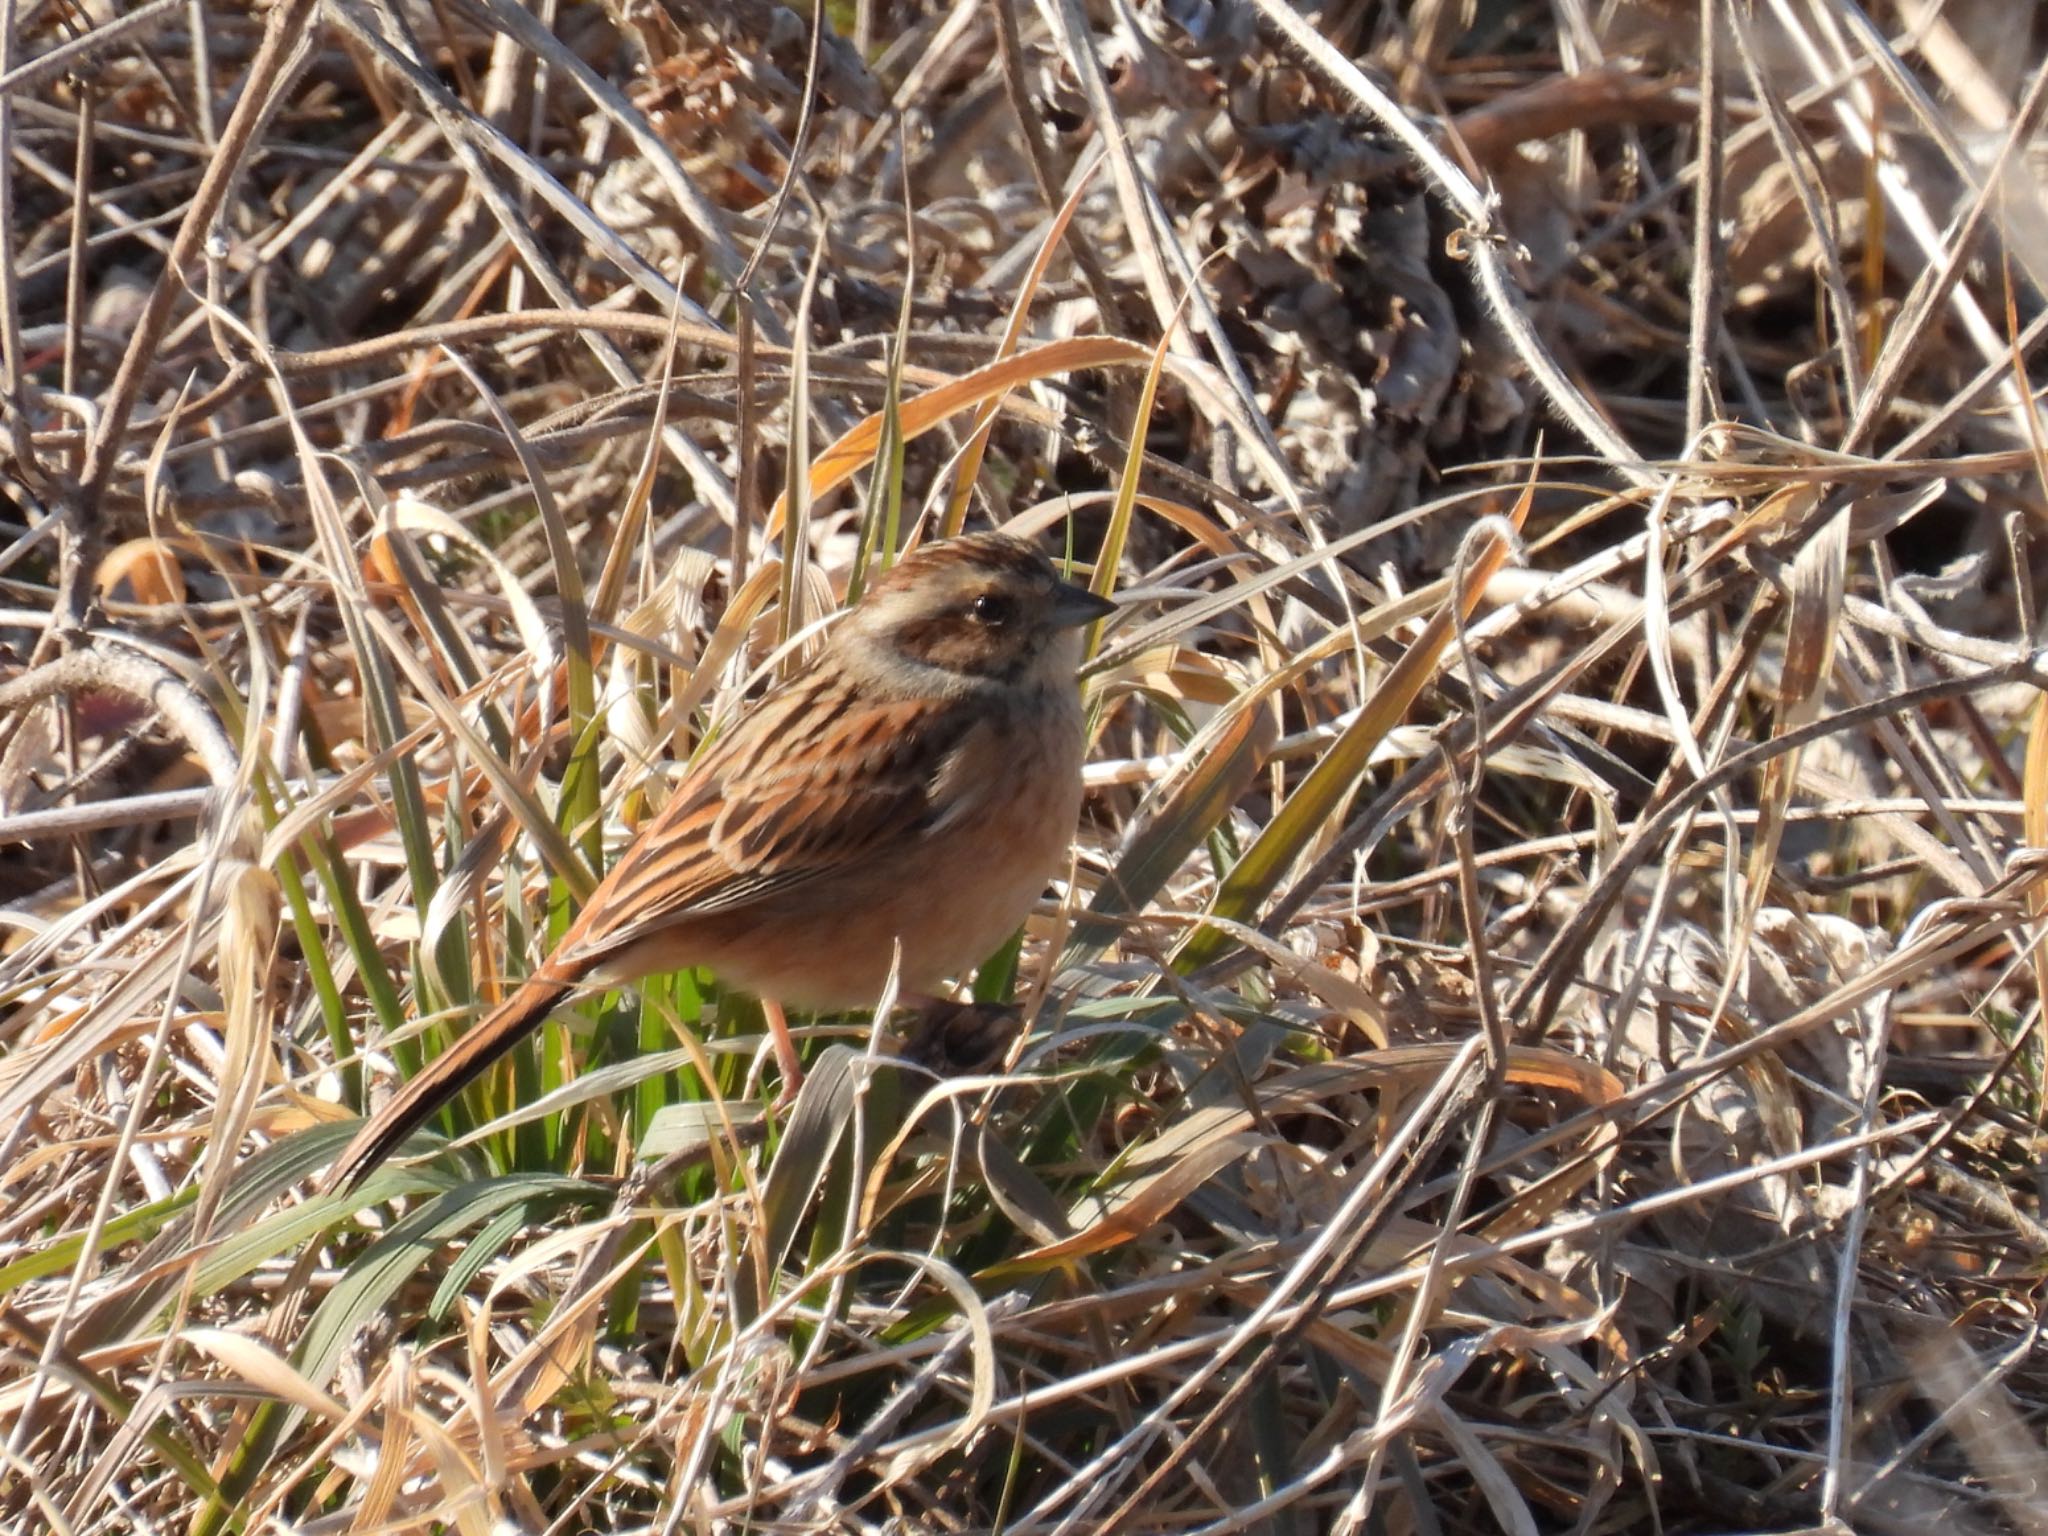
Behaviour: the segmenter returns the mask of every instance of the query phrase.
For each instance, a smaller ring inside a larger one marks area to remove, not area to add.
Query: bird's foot
[[[1022,1011],[1016,1004],[923,998],[915,999],[916,1016],[905,1037],[901,1057],[947,1076],[986,1071],[1000,1063],[1023,1025]]]

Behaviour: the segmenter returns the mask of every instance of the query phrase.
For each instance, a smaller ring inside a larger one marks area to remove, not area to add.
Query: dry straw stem
[[[1971,0],[1545,7],[1025,4],[232,6],[152,1],[120,15],[0,5],[0,633],[0,948],[0,1529],[1069,1530],[2032,1528],[2047,1380],[2037,1343],[2048,730],[2035,593],[2047,436],[2035,417],[2044,67],[2009,7]],[[842,602],[913,537],[1009,519],[1126,603],[1085,671],[1093,757],[1071,866],[973,989],[1022,1006],[1014,1035],[847,1015],[798,1021],[812,1076],[789,1119],[757,1106],[758,1012],[695,973],[576,1004],[355,1197],[306,1198],[360,1112],[518,982],[688,759],[803,656]],[[223,804],[251,806],[256,855],[225,858]]]

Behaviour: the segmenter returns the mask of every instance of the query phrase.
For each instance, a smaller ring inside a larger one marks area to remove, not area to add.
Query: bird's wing
[[[893,851],[943,819],[934,791],[974,724],[965,712],[941,702],[867,699],[820,682],[796,688],[759,709],[699,761],[659,817],[637,837],[586,904],[583,918],[564,938],[564,949],[594,955],[619,948],[655,930],[696,916],[729,913]]]

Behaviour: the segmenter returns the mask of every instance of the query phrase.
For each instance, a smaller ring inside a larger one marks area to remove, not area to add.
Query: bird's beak
[[[1059,583],[1055,589],[1049,619],[1055,628],[1077,627],[1097,621],[1117,610],[1115,603],[1080,586],[1068,583]]]

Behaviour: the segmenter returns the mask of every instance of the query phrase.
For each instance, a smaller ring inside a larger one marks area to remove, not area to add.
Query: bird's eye
[[[1006,624],[1013,616],[1013,603],[1008,597],[994,593],[983,593],[974,599],[971,606],[971,612],[974,619],[985,626],[994,627]]]

